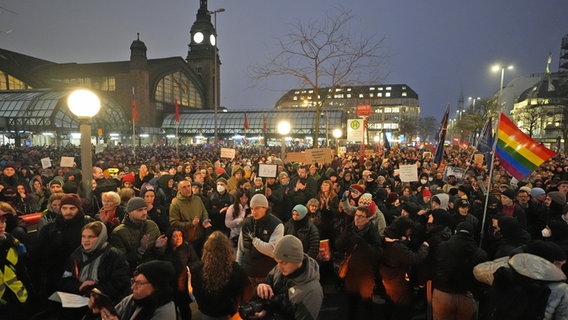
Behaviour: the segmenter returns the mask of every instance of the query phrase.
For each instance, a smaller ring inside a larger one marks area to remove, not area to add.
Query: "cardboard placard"
[[[484,159],[484,155],[482,154],[475,154],[474,157],[474,163],[481,164],[483,163]]]
[[[286,155],[286,161],[288,162],[305,163],[306,158],[304,153],[300,152],[288,152]]]
[[[259,166],[258,177],[265,177],[276,178],[277,174],[277,167],[279,167],[275,164],[260,164],[259,162]]]
[[[417,167],[416,163],[411,165],[400,165],[399,169],[399,173],[401,181],[404,182],[411,182],[418,181],[418,176]]]
[[[62,156],[61,159],[60,163],[60,167],[74,167],[74,157],[68,157]]]
[[[48,158],[42,158],[41,160],[42,168],[44,169],[48,168],[52,166],[50,158],[46,157]]]
[[[310,149],[306,150],[304,154],[305,156],[305,163],[312,163],[316,162],[319,164],[330,164],[333,158],[332,157],[332,150],[328,148],[319,148],[315,149]]]
[[[220,157],[223,158],[233,159],[235,158],[236,150],[237,149],[227,148],[221,148],[221,153]]]

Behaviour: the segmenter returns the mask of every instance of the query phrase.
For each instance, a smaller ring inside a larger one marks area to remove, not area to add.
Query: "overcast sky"
[[[557,71],[561,40],[568,34],[568,2],[564,0],[391,0],[316,1],[312,0],[209,0],[209,9],[226,8],[217,17],[217,26],[221,65],[221,104],[230,109],[271,109],[284,92],[299,85],[295,79],[274,78],[258,86],[252,86],[248,76],[250,67],[266,61],[268,55],[278,52],[277,41],[292,30],[291,24],[297,20],[321,19],[329,8],[339,4],[350,9],[357,18],[349,31],[384,38],[381,54],[387,56],[384,62],[384,83],[405,83],[418,93],[423,116],[433,116],[440,119],[446,105],[450,103],[454,112],[461,90],[467,100],[468,96],[490,97],[499,87],[500,75],[490,72],[491,65],[500,62],[515,65],[514,71],[505,73],[505,83],[517,76],[524,76],[544,71],[549,51],[552,52],[552,71]],[[177,56],[186,57],[190,30],[199,6],[199,0],[0,0],[0,47],[58,63],[76,62],[81,63],[129,60],[129,46],[138,33],[147,46],[149,59]]]

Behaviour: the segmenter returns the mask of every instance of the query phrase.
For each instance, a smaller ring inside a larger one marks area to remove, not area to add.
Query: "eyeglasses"
[[[146,281],[134,280],[134,278],[132,278],[131,281],[131,285],[134,286],[140,286],[148,284],[150,284],[150,282]]]

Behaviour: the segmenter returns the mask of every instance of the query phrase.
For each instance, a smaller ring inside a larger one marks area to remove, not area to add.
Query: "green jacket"
[[[192,195],[188,197],[182,195],[178,193],[170,205],[169,214],[169,219],[171,227],[178,227],[185,230],[192,225],[192,220],[196,217],[200,218],[200,223],[209,218],[208,213],[201,199],[198,195]]]

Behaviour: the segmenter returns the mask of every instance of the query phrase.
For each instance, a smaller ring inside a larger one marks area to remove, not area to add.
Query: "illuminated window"
[[[364,98],[364,96],[361,92],[358,97],[360,98]]]
[[[378,90],[382,91],[383,89],[383,87],[378,87]]]
[[[390,92],[386,92],[385,95],[385,97],[390,97],[391,95],[391,93]]]
[[[176,72],[164,76],[158,83],[154,92],[158,110],[163,110],[163,105],[168,104],[173,105],[175,102],[176,97],[181,107],[188,107],[194,109],[199,109],[203,108],[203,99],[193,82],[188,79],[182,72]]]
[[[32,89],[32,87],[31,87],[24,82],[6,73],[0,71],[0,90],[13,90]]]
[[[375,89],[375,87],[370,87],[369,89],[370,91],[374,91]]]
[[[351,98],[353,96],[351,94],[347,94],[347,98]]]
[[[385,88],[387,89],[385,90],[389,91],[393,88],[389,87],[391,86]]]
[[[373,95],[375,94],[371,93],[368,95],[372,98],[375,96]]]
[[[382,97],[383,95],[382,91],[381,93],[380,91],[378,94],[377,92],[377,97]]]
[[[402,92],[402,96],[405,97],[407,96],[407,92]]]

